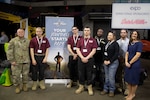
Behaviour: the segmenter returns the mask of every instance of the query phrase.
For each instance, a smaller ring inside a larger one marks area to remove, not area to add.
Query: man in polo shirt
[[[33,83],[32,90],[36,90],[37,88],[37,80],[39,80],[39,85],[41,89],[45,89],[44,76],[44,71],[46,67],[46,65],[49,49],[50,45],[48,39],[45,37],[43,37],[43,31],[41,27],[37,27],[36,30],[36,37],[33,38],[30,42],[30,50],[32,65],[32,77]],[[38,74],[39,71],[39,76]]]
[[[77,60],[77,56],[78,58],[76,51],[77,42],[80,40],[81,36],[79,36],[78,31],[78,27],[77,26],[73,26],[72,29],[72,31],[73,35],[68,38],[67,45],[68,50],[70,54],[69,56],[69,60],[68,65],[70,76],[71,81],[70,82],[67,86],[67,88],[71,88],[72,87],[72,83],[77,81],[78,79],[78,73]]]
[[[81,93],[84,89],[85,79],[87,79],[88,90],[88,94],[91,95],[93,95],[92,84],[92,70],[94,63],[93,55],[95,54],[96,50],[97,46],[98,47],[95,39],[90,36],[90,34],[91,32],[89,27],[85,27],[84,30],[84,37],[80,39],[78,43],[77,44],[77,48],[76,50],[79,57],[78,61],[78,65],[79,79],[79,88],[74,92],[77,94]]]

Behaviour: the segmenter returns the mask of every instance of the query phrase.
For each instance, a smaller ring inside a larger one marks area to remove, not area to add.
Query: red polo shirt
[[[77,40],[73,38],[75,37],[71,36],[68,38],[67,44],[71,45],[71,48],[74,53],[76,53],[76,50],[73,48],[76,47],[78,42],[82,36],[78,36]]]
[[[42,50],[41,51],[40,53],[44,54],[46,51],[46,49],[50,47],[50,44],[47,38],[45,37],[44,36],[42,40],[41,41],[41,46],[39,47],[40,44],[39,43],[37,39],[37,37],[36,37],[32,38],[32,40],[30,42],[30,46],[29,47],[34,49],[34,53],[35,53],[39,54],[38,50]]]
[[[91,37],[88,39],[81,38],[79,42],[77,44],[77,48],[80,48],[80,50],[82,54],[84,57],[88,56],[90,52],[91,52],[93,48],[97,48],[98,47],[95,39]],[[87,42],[86,46],[85,47],[85,42]]]

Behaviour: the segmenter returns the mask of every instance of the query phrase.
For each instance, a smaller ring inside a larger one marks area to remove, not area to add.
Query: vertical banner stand
[[[45,24],[46,36],[48,39],[50,43],[50,51],[48,55],[48,61],[47,61],[49,64],[49,69],[52,74],[51,74],[49,79],[45,79],[45,83],[48,84],[50,84],[50,86],[53,86],[53,84],[64,84],[65,86],[70,82],[69,75],[68,69],[67,64],[68,66],[68,61],[69,53],[67,47],[67,42],[68,38],[71,34],[71,30],[73,25],[74,25],[74,18],[72,17],[52,17],[46,16],[45,19]]]

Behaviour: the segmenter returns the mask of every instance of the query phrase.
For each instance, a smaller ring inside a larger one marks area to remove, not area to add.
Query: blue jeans
[[[117,69],[119,64],[118,60],[115,60],[114,62],[109,65],[105,65],[104,63],[105,77],[104,90],[104,91],[109,92],[107,91],[111,92],[114,92],[115,90],[115,77]]]

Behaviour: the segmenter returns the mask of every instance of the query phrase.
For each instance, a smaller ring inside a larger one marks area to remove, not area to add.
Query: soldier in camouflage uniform
[[[28,79],[29,68],[30,64],[29,53],[29,40],[24,37],[25,33],[23,29],[18,29],[17,32],[17,37],[13,38],[9,43],[7,54],[7,58],[11,63],[11,67],[13,79],[13,83],[16,87],[15,91],[16,93],[20,93],[21,91],[20,87],[23,82],[23,88],[22,86],[23,91],[28,91],[27,85]]]

